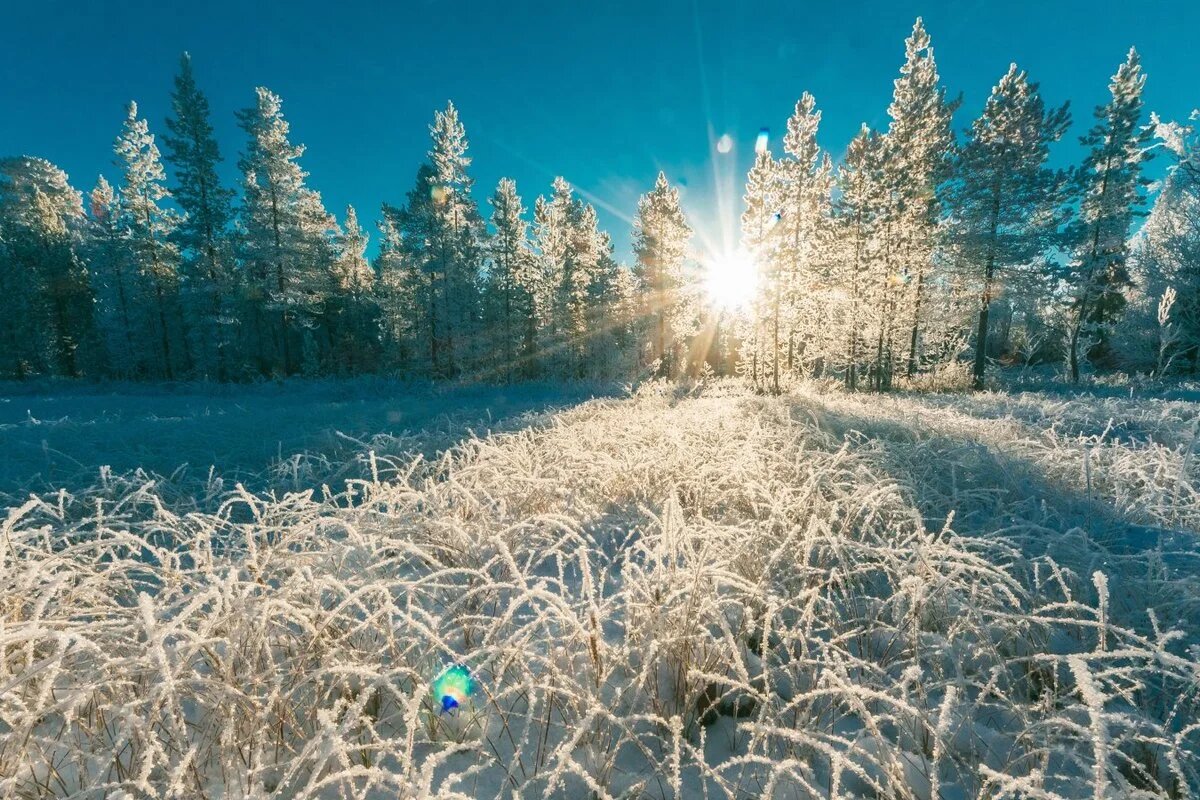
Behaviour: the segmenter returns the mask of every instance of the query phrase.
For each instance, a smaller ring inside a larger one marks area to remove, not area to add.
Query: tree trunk
[[[923,296],[923,289],[924,269],[918,269],[915,289],[916,293],[914,308],[913,327],[912,325],[909,356],[906,373],[908,377],[912,377],[916,374],[919,362],[917,349],[918,345],[921,308]]]
[[[167,380],[174,380],[173,374],[169,341],[169,336],[165,312],[163,295],[161,282],[156,279],[155,286],[161,337],[164,361],[164,373]]]
[[[980,307],[973,375],[973,387],[978,390],[984,388],[989,328],[989,320],[995,264],[998,227],[998,219],[1001,203],[1001,194],[999,186],[994,184],[990,220],[989,242],[984,271],[984,286],[980,301]]]

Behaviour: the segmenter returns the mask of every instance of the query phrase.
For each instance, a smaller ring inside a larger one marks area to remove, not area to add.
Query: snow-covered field
[[[140,469],[174,486],[203,492],[212,476],[215,494],[231,488],[240,480],[251,490],[318,488],[324,479],[337,484],[353,470],[354,457],[376,446],[437,452],[473,431],[484,433],[520,422],[521,415],[576,403],[597,394],[612,393],[608,387],[529,384],[518,387],[447,386],[368,379],[296,381],[251,386],[183,384],[171,387],[124,384],[93,385],[56,382],[26,384],[0,383],[0,498],[21,499],[29,492],[91,485],[105,466],[118,475]],[[371,443],[380,434],[387,442]]]
[[[15,500],[0,533],[0,797],[115,797],[1180,798],[1200,795],[1200,474],[1195,397],[1100,394],[850,395],[810,385],[781,398],[753,396],[732,382],[701,387],[645,386],[632,396],[587,400],[546,390],[459,390],[413,403],[412,425],[386,421],[397,400],[325,384],[327,406],[260,388],[215,399],[135,398],[80,416],[79,401],[9,395],[3,409],[4,489]],[[452,663],[467,665],[480,686],[464,708],[440,714],[429,682]],[[202,475],[154,483],[134,473],[140,449],[158,473],[186,460]],[[16,496],[47,478],[67,487],[27,501]],[[354,418],[350,439],[305,439]],[[206,477],[208,462],[239,478],[247,490]],[[229,426],[213,425],[201,408],[229,415]]]

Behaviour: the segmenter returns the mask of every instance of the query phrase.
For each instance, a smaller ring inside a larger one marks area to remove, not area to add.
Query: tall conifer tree
[[[1080,376],[1079,353],[1084,336],[1092,340],[1086,351],[1087,358],[1103,364],[1113,359],[1108,342],[1109,326],[1119,317],[1126,303],[1125,292],[1132,284],[1128,268],[1128,236],[1136,208],[1142,201],[1146,181],[1141,172],[1153,130],[1140,124],[1145,80],[1138,53],[1132,48],[1109,84],[1111,100],[1095,109],[1096,124],[1080,141],[1090,149],[1082,167],[1079,218],[1076,226],[1074,256],[1068,271],[1072,289],[1068,351],[1070,378],[1077,382]]]

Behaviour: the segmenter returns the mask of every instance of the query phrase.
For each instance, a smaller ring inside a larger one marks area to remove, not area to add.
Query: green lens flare
[[[470,696],[476,689],[476,683],[467,668],[462,665],[453,665],[448,667],[433,681],[432,690],[435,700],[440,704],[442,712],[447,713],[463,705]]]

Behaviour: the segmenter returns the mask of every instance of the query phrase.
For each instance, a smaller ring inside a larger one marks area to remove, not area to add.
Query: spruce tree
[[[431,262],[441,316],[434,319],[432,366],[435,375],[450,377],[460,374],[476,357],[473,339],[479,326],[479,285],[483,256],[483,223],[471,194],[473,182],[467,171],[470,164],[466,134],[453,103],[449,103],[445,111],[437,112],[430,128],[431,144],[428,158],[432,168],[428,190],[432,201],[429,220],[429,242]]]
[[[108,366],[114,375],[125,379],[144,376],[145,364],[140,332],[145,327],[142,321],[144,303],[132,260],[120,223],[120,210],[115,190],[104,177],[100,176],[96,186],[89,195],[89,213],[90,223],[87,247],[87,255],[92,285],[95,291],[97,324],[106,349]]]
[[[1074,234],[1076,245],[1067,276],[1072,286],[1068,356],[1071,381],[1080,380],[1079,353],[1083,337],[1092,340],[1085,353],[1092,362],[1108,365],[1113,358],[1108,342],[1109,328],[1126,306],[1125,292],[1132,284],[1127,264],[1129,230],[1137,207],[1142,201],[1146,181],[1140,170],[1149,155],[1147,146],[1153,131],[1140,125],[1145,79],[1137,52],[1132,48],[1109,84],[1111,99],[1093,112],[1097,122],[1080,141],[1090,149],[1081,171],[1081,196]]]
[[[238,113],[239,120],[249,139],[238,165],[243,173],[244,202],[241,211],[241,251],[247,268],[248,298],[252,312],[260,370],[294,375],[301,368],[301,356],[307,352],[311,362],[314,343],[313,329],[321,323],[320,313],[331,286],[333,217],[322,206],[319,194],[306,186],[307,173],[297,164],[305,147],[291,144],[280,98],[265,87],[256,89],[256,105]]]
[[[136,103],[130,101],[122,131],[115,144],[116,163],[122,170],[122,182],[117,196],[120,212],[119,225],[128,244],[135,268],[154,307],[153,319],[158,349],[158,374],[172,381],[181,365],[186,368],[187,357],[183,346],[184,332],[180,327],[179,285],[180,251],[172,239],[180,221],[179,215],[165,203],[172,197],[165,186],[165,174],[157,145],[146,121],[138,117]]]
[[[233,327],[236,311],[231,305],[235,294],[235,272],[229,235],[233,216],[232,203],[234,192],[221,185],[216,169],[223,159],[211,125],[208,100],[196,85],[189,53],[183,53],[172,93],[172,115],[166,122],[169,133],[163,136],[166,161],[171,165],[174,177],[173,198],[185,214],[174,233],[174,241],[181,253],[182,286],[198,372],[224,380],[229,374]]]
[[[348,206],[340,229],[335,237],[334,245],[336,253],[333,265],[333,285],[328,298],[325,323],[329,333],[332,363],[335,369],[355,374],[367,371],[375,365],[378,340],[373,290],[376,275],[365,255],[370,239],[359,223],[354,206]]]
[[[882,179],[882,137],[864,124],[849,145],[837,173],[838,196],[835,224],[842,250],[837,264],[836,281],[843,289],[845,295],[841,329],[844,346],[843,363],[847,388],[858,388],[862,365],[869,360],[872,314],[878,306],[872,302],[881,283],[885,266],[879,252],[879,230],[888,200]],[[874,320],[876,326],[882,321]]]
[[[973,123],[958,157],[954,199],[956,240],[972,281],[978,285],[979,299],[973,377],[975,388],[983,388],[988,350],[989,316],[998,285],[1013,284],[1012,274],[1021,267],[1040,264],[1059,235],[1062,175],[1046,166],[1050,145],[1061,138],[1070,122],[1066,106],[1047,111],[1035,85],[1013,64],[993,89],[980,118]]]
[[[651,359],[659,363],[659,375],[675,378],[686,366],[688,338],[696,331],[698,308],[694,270],[690,269],[688,261],[692,231],[685,218],[680,203],[678,190],[670,186],[664,173],[659,171],[653,190],[640,197],[634,231],[634,250],[636,257],[636,274],[645,292],[645,316],[651,327]]]
[[[421,336],[425,294],[425,278],[420,265],[406,250],[406,244],[395,221],[400,211],[385,205],[383,217],[379,224],[380,236],[380,249],[375,263],[376,279],[374,286],[375,303],[379,310],[378,320],[382,362],[387,370],[411,375],[416,371],[418,354],[422,351],[423,340]]]
[[[492,230],[489,251],[489,266],[485,297],[489,327],[492,334],[494,356],[501,359],[501,371],[510,382],[520,373],[527,373],[536,348],[537,316],[535,301],[539,277],[528,242],[528,224],[524,218],[525,210],[513,180],[505,178],[500,181],[490,201],[493,209],[491,220]]]
[[[748,174],[744,200],[745,209],[741,217],[742,243],[758,271],[757,291],[753,306],[753,318],[746,347],[750,362],[744,367],[755,387],[762,389],[769,384],[777,389],[777,380],[778,328],[772,322],[778,320],[778,309],[781,303],[778,253],[779,248],[780,190],[776,164],[769,150],[763,149],[756,153],[755,162]]]
[[[920,366],[920,340],[938,235],[939,189],[947,178],[954,142],[950,120],[958,102],[948,102],[941,86],[931,41],[922,21],[919,17],[906,44],[906,59],[894,84],[893,98],[888,111],[891,120],[885,141],[889,150],[885,165],[892,206],[885,232],[887,241],[886,256],[904,290],[892,312],[904,318],[907,329],[906,373],[912,376]]]
[[[93,297],[87,269],[78,251],[84,219],[81,194],[69,185],[67,174],[46,160],[32,157],[0,158],[0,315],[6,321],[0,367],[7,377],[22,378],[38,374],[54,374],[72,377],[98,373],[102,366],[94,326]]]

